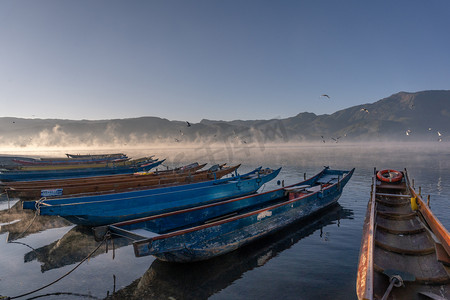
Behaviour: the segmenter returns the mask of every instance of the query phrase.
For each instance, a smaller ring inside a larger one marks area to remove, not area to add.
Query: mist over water
[[[94,153],[123,152],[133,158],[154,155],[160,159],[167,159],[162,168],[179,166],[196,161],[210,165],[218,163],[242,164],[238,172],[243,173],[259,166],[273,168],[283,167],[278,177],[261,188],[266,191],[277,187],[277,180],[284,180],[286,185],[303,180],[304,174],[309,178],[326,166],[338,169],[357,169],[340,198],[338,207],[312,219],[294,225],[276,235],[252,244],[239,250],[207,262],[179,266],[160,262],[151,257],[136,258],[131,245],[117,243],[114,260],[111,250],[106,254],[104,248],[66,278],[35,295],[60,292],[73,293],[85,295],[58,295],[48,299],[102,299],[116,291],[117,299],[247,299],[356,299],[355,285],[362,226],[370,193],[371,178],[375,169],[407,169],[416,186],[421,186],[423,195],[431,195],[431,209],[446,228],[450,230],[450,146],[444,143],[328,144],[311,143],[307,144],[259,144],[245,145],[231,144],[213,145],[209,144],[176,146],[158,145],[142,146],[138,148],[117,147],[92,149],[77,147],[41,149],[2,149],[0,154],[44,156],[62,156],[66,153]],[[21,222],[0,227],[0,295],[14,296],[46,284],[63,275],[76,265],[96,244],[89,232],[69,224],[60,224],[52,228],[43,228],[16,240],[32,247],[36,253],[25,245],[6,243],[6,236],[23,230],[13,228]],[[6,200],[0,201],[0,225],[16,219],[7,217]],[[31,220],[34,214],[20,215],[25,227]]]

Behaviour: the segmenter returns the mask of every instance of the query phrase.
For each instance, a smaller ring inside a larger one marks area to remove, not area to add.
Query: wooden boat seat
[[[300,192],[305,191],[305,189],[312,187],[309,185],[301,185],[299,186],[287,187],[283,189],[287,192],[291,192],[296,193]]]
[[[313,186],[311,187],[306,189],[305,191],[312,193],[320,191],[321,189],[320,185],[315,185],[317,186]]]
[[[377,230],[381,229],[387,232],[395,234],[412,234],[421,232],[425,231],[425,229],[420,221],[414,215],[413,218],[407,218],[409,219],[401,218],[397,219],[393,218],[386,218],[382,215],[377,215],[376,218]]]
[[[377,211],[383,213],[401,215],[408,215],[412,213],[413,212],[411,208],[410,204],[398,206],[394,206],[386,205],[386,203],[384,202],[378,202],[377,200]]]
[[[416,218],[417,214],[414,212],[412,212],[408,214],[400,214],[393,212],[383,211],[385,212],[379,211],[377,213],[377,217],[382,217],[386,219],[403,220],[407,220],[411,219]]]
[[[374,252],[376,259],[374,266],[375,271],[381,273],[386,269],[395,269],[402,270],[415,276],[415,283],[442,284],[450,281],[450,278],[447,272],[442,265],[442,264],[437,261],[435,253],[417,256],[413,255],[406,255],[388,251],[379,247],[375,247]]]
[[[380,203],[384,205],[385,206],[391,207],[395,207],[410,206],[410,201],[406,201],[402,199],[396,198],[397,199],[387,198],[381,198],[377,197],[376,200],[377,203]]]
[[[321,177],[318,181],[317,179],[317,183],[321,184],[325,184],[337,182],[338,178],[336,175],[328,175]]]
[[[377,189],[381,189],[396,190],[400,190],[398,191],[404,190],[406,189],[406,185],[404,182],[398,183],[386,183],[378,181],[377,180],[376,186],[377,184]]]
[[[147,230],[143,228],[141,228],[137,229],[131,230],[131,232],[137,235],[147,238],[152,238],[160,235],[160,234]]]
[[[429,240],[429,235],[423,231],[420,231],[415,233],[407,232],[403,233],[395,234],[382,230],[377,230],[375,236],[375,241],[376,245],[386,250],[402,254],[413,255],[423,255],[433,253],[435,252],[434,247],[434,242]]]

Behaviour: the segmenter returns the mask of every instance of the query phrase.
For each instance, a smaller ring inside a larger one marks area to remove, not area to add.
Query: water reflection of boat
[[[59,268],[80,262],[99,246],[99,242],[95,242],[91,228],[76,226],[69,231],[60,239],[52,243],[29,252],[24,255],[24,263],[36,260],[41,263],[41,272]],[[115,249],[128,245],[130,243],[125,239],[114,239],[114,246]],[[94,257],[105,252],[98,250],[90,257]]]
[[[219,291],[229,286],[246,272],[262,266],[280,253],[290,248],[301,240],[326,226],[338,223],[342,219],[353,219],[353,210],[345,209],[340,204],[336,204],[326,211],[312,218],[308,218],[284,228],[275,235],[271,235],[230,253],[209,260],[186,264],[171,263],[155,260],[143,276],[128,286],[107,297],[111,300],[116,299],[207,299]]]
[[[10,209],[0,211],[0,223],[2,224],[0,227],[0,233],[8,233],[8,240],[10,241],[27,236],[28,235],[46,230],[52,228],[58,228],[71,225],[71,223],[63,218],[51,216],[36,216],[34,211],[27,210],[23,210],[21,202],[19,201],[13,205]]]

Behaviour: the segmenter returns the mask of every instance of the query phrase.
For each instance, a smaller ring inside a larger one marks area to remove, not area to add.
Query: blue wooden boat
[[[204,260],[230,252],[252,241],[274,232],[296,221],[309,216],[334,204],[338,201],[343,189],[352,176],[354,169],[348,171],[325,168],[317,175],[305,181],[284,188],[197,207],[115,224],[94,229],[96,238],[100,239],[107,232],[132,239],[136,256],[152,255],[164,261],[177,262],[188,262]]]
[[[258,169],[253,172],[243,175],[206,182],[183,185],[158,189],[141,190],[137,191],[82,197],[65,198],[40,201],[37,204],[40,215],[58,215],[76,224],[90,226],[96,226],[114,223],[195,206],[246,195],[254,193],[264,184],[277,176],[281,168],[276,170],[266,169]]]
[[[144,162],[138,165],[113,166],[109,167],[84,168],[76,169],[49,170],[29,171],[12,170],[8,171],[0,171],[0,181],[4,182],[13,181],[31,181],[38,180],[61,179],[85,177],[105,175],[122,174],[129,174],[143,171],[147,171],[160,165],[165,161],[165,159],[158,161]]]
[[[238,175],[237,171],[230,177],[219,179],[215,178],[214,180],[194,183],[186,184],[179,184],[166,186],[158,188],[138,189],[126,192],[106,193],[101,194],[66,197],[51,199],[42,199],[34,201],[27,201],[23,202],[23,209],[30,209],[35,210],[38,208],[42,208],[46,206],[52,206],[65,205],[77,203],[81,203],[96,202],[118,200],[132,198],[137,198],[151,195],[183,191],[189,189],[199,188],[218,184],[232,180],[235,180],[239,177],[245,177],[261,170],[261,166],[250,172],[242,175]]]

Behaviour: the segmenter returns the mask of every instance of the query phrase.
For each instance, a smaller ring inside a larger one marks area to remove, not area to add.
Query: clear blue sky
[[[305,0],[285,1],[219,0],[189,1],[183,0],[135,1],[1,0],[0,5],[0,116],[33,118],[102,119],[152,116],[197,122],[204,118],[220,120],[286,118],[301,112],[330,113],[355,105],[373,102],[401,91],[412,92],[431,89],[450,89],[450,1],[443,0],[367,1]],[[328,94],[332,99],[323,98],[321,94]]]

